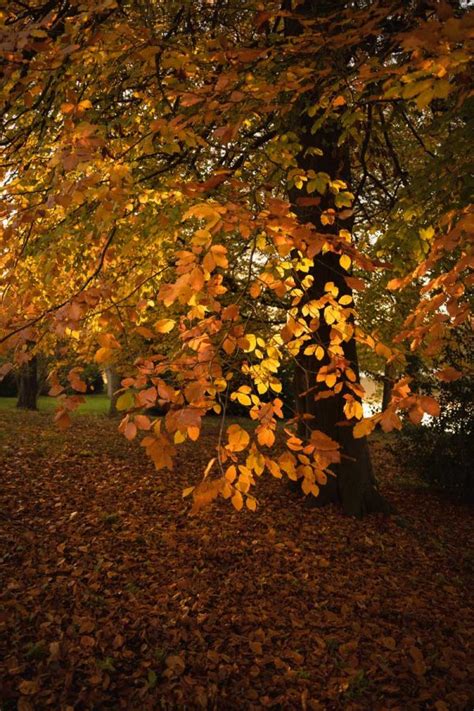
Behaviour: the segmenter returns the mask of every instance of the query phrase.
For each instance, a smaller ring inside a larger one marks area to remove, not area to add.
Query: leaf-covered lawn
[[[279,482],[265,477],[257,489],[261,504],[257,512],[237,511],[223,501],[198,517],[188,517],[189,502],[181,498],[181,488],[198,480],[207,459],[216,428],[211,426],[198,447],[183,448],[174,474],[156,473],[140,448],[116,436],[116,422],[85,416],[77,419],[71,433],[57,433],[47,415],[3,411],[0,415],[2,566],[2,632],[3,658],[1,708],[34,711],[38,709],[261,709],[464,710],[472,703],[472,609],[469,605],[474,558],[469,546],[472,530],[470,512],[417,486],[399,466],[404,454],[396,449],[396,439],[378,439],[372,447],[384,491],[399,508],[396,518],[373,517],[361,522],[345,518],[335,509],[309,510]]]

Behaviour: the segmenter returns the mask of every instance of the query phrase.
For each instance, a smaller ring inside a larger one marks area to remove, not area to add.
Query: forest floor
[[[216,438],[212,423],[197,445],[183,446],[173,474],[157,473],[137,444],[127,442],[116,433],[117,422],[97,417],[78,417],[70,433],[58,433],[47,414],[0,412],[1,498],[0,525],[3,612],[0,621],[4,666],[1,670],[0,707],[1,711],[145,709],[276,709],[381,711],[385,709],[451,711],[473,708],[472,619],[472,516],[467,508],[444,500],[418,483],[414,474],[405,470],[396,437],[379,436],[371,446],[383,493],[398,507],[397,516],[372,516],[360,522],[343,516],[337,508],[309,509],[280,482],[266,475],[258,484],[258,512],[238,511],[222,500],[198,516],[190,517],[188,499],[181,499],[181,488],[197,482]]]

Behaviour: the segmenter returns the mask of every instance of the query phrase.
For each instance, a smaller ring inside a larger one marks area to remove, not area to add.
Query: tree
[[[34,356],[21,366],[18,373],[18,388],[17,409],[37,410],[37,400],[39,389],[37,358],[38,357]]]
[[[13,5],[3,16],[3,225],[1,261],[2,344],[21,359],[29,340],[40,342],[45,333],[98,346],[95,360],[105,367],[122,349],[125,336],[144,339],[141,357],[125,379],[117,407],[127,413],[119,427],[130,440],[143,432],[142,442],[158,468],[171,468],[176,447],[187,438],[197,440],[205,412],[225,414],[230,400],[245,406],[257,425],[252,437],[237,425],[222,428],[217,450],[201,483],[193,490],[194,511],[221,493],[237,508],[257,506],[250,488],[263,471],[301,481],[304,493],[334,498],[335,488],[326,487],[337,465],[343,504],[348,512],[360,514],[383,505],[373,485],[365,438],[379,422],[385,430],[402,426],[396,410],[406,410],[414,421],[438,410],[433,398],[411,392],[406,378],[395,385],[386,411],[363,420],[355,341],[390,363],[402,361],[400,347],[364,332],[356,325],[355,294],[367,277],[394,262],[394,290],[413,283],[422,297],[401,335],[429,358],[441,351],[444,335],[468,319],[464,282],[467,268],[466,237],[471,222],[464,177],[469,83],[467,38],[472,15],[449,3],[340,3],[332,15],[330,3],[269,4],[263,11],[257,4],[100,1]],[[276,421],[282,417],[278,369],[290,359],[297,362],[297,412],[286,428],[286,451],[274,455]],[[81,396],[66,397],[63,383],[54,382],[52,391],[59,396],[58,423],[65,427]],[[169,409],[163,421],[150,419],[143,411],[158,405]],[[84,393],[79,371],[73,371],[68,383]],[[437,175],[436,184],[427,185],[426,172]],[[233,373],[239,372],[239,385],[232,388]]]

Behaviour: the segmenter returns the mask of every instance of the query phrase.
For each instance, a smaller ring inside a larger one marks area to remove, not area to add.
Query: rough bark
[[[38,378],[38,368],[37,357],[35,356],[21,367],[18,376],[18,395],[16,407],[20,409],[37,410],[37,400],[39,387]]]

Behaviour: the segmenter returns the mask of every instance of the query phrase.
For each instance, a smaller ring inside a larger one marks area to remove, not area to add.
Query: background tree
[[[17,408],[22,409],[37,410],[37,399],[40,387],[38,375],[37,356],[33,356],[25,363],[20,368],[17,377],[18,389]]]

